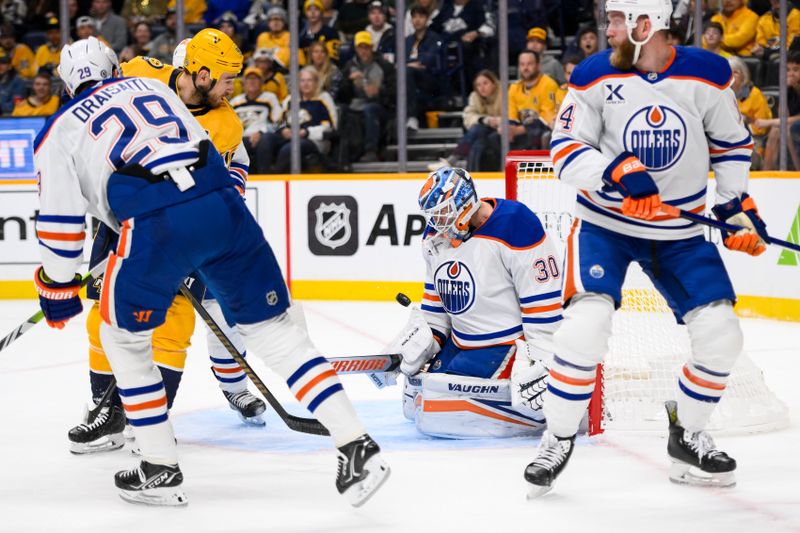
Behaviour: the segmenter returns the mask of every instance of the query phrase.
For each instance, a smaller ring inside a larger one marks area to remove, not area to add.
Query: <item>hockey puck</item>
[[[405,307],[407,307],[412,303],[410,298],[406,295],[402,293],[398,293],[396,296],[396,301],[400,304]]]

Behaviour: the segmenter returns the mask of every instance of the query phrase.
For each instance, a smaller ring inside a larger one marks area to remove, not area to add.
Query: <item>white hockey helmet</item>
[[[657,31],[669,29],[673,7],[671,0],[607,0],[605,6],[606,14],[613,12],[622,12],[625,18],[628,38],[635,46],[634,64],[638,59],[643,45],[647,43]],[[636,41],[632,35],[632,31],[637,27],[638,19],[643,16],[649,17],[652,27],[652,32],[642,41]]]
[[[115,53],[108,47],[93,36],[67,45],[62,48],[58,73],[63,81],[70,96],[74,96],[77,89],[83,84],[89,81],[101,81],[114,76],[119,68],[118,60]]]
[[[188,44],[191,40],[191,38],[186,38],[181,41],[177,45],[174,50],[172,58],[172,66],[176,68],[183,68],[185,60],[186,52],[186,48]]]

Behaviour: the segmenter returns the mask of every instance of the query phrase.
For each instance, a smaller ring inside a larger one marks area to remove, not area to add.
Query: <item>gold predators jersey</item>
[[[186,106],[199,123],[207,132],[212,142],[220,153],[231,170],[244,166],[244,178],[246,179],[247,167],[249,163],[242,141],[243,129],[240,119],[226,99],[219,107],[213,108],[206,106]],[[144,56],[138,56],[121,65],[123,75],[127,77],[140,77],[156,79],[164,83],[178,94],[177,79],[184,71],[163,63],[157,59]],[[238,164],[232,165],[235,160]]]

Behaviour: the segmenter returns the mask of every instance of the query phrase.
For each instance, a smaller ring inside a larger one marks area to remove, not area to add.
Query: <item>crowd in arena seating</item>
[[[393,0],[305,0],[300,7],[300,139],[304,169],[338,171],[358,162],[391,161],[397,121],[395,25],[404,28],[407,128],[412,134],[436,124],[440,111],[459,111],[464,134],[454,148],[429,167],[458,163],[471,170],[498,170],[500,165],[501,84],[498,78],[497,0],[417,0],[408,4],[405,13],[397,13]],[[694,38],[695,1],[703,1],[702,47],[729,59],[741,112],[756,140],[755,168],[774,169],[778,166],[777,86],[784,75],[789,87],[790,154],[793,168],[800,168],[797,155],[800,138],[800,12],[790,4],[787,42],[780,43],[778,0],[675,0],[670,38],[675,45],[692,45]],[[557,110],[566,92],[571,72],[583,58],[598,52],[603,34],[597,0],[508,0],[509,60],[514,78],[507,89],[511,149],[547,149]],[[245,125],[245,143],[251,158],[252,173],[286,172],[289,167],[289,16],[283,0],[185,0],[187,35],[211,25],[230,35],[245,53],[246,65],[231,101]],[[56,75],[61,39],[57,0],[0,0],[0,111],[3,116],[49,116],[62,104],[62,87]],[[175,0],[69,0],[70,40],[94,35],[116,51],[123,62],[142,54],[170,64],[178,40]],[[789,70],[781,74],[777,60],[781,45],[789,49]]]

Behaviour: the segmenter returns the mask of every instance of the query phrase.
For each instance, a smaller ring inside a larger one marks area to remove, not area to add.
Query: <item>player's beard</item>
[[[196,92],[200,99],[199,105],[202,107],[218,108],[221,104],[223,98],[218,95],[212,95],[211,92],[212,89],[204,88],[206,87],[196,86]]]
[[[611,65],[620,70],[630,70],[633,66],[633,59],[635,52],[635,46],[627,37],[621,44],[614,48],[610,57]]]

